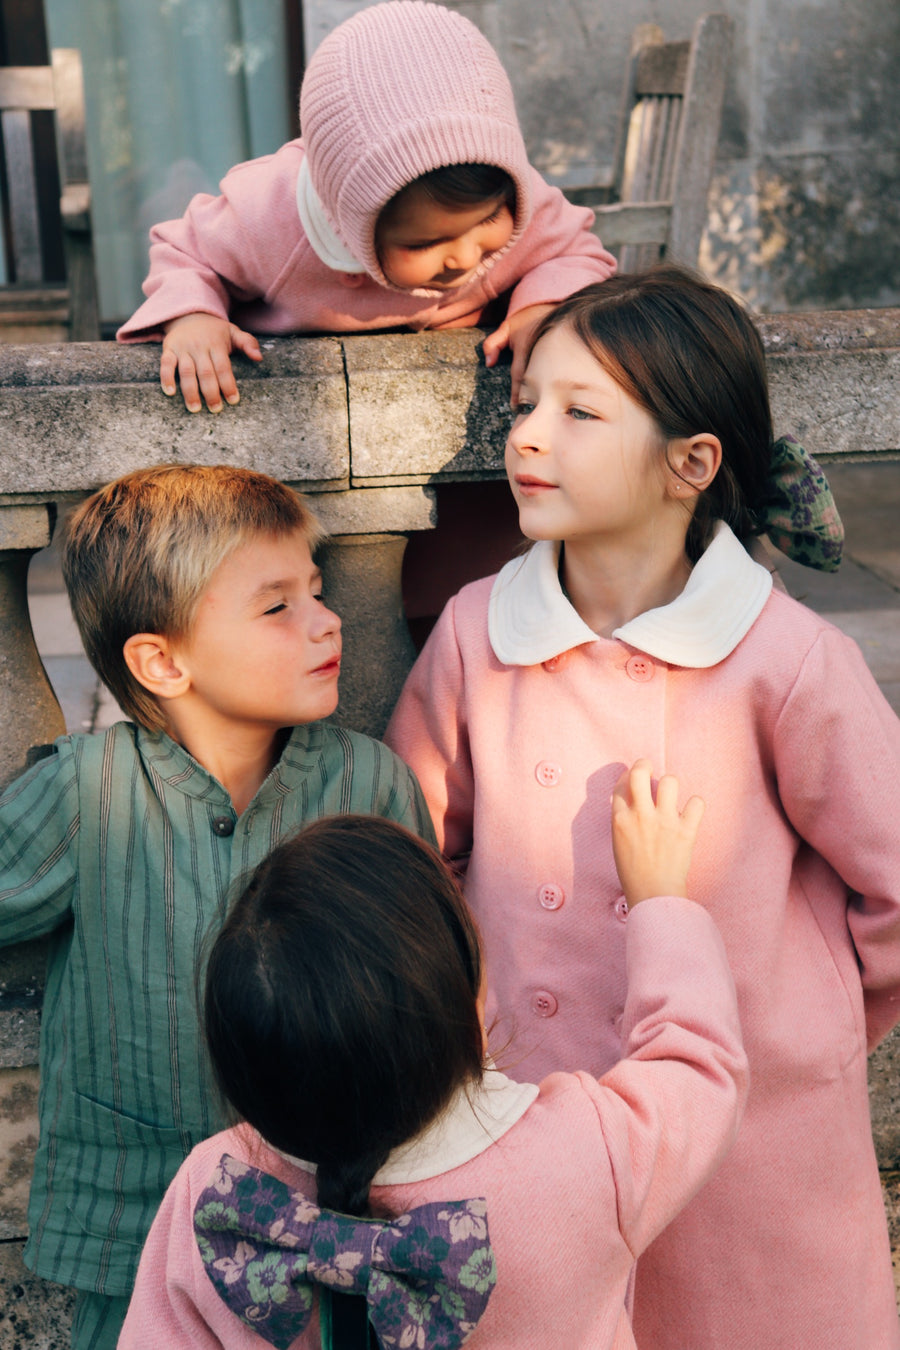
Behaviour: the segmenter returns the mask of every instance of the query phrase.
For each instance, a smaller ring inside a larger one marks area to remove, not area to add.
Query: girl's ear
[[[670,442],[667,448],[667,461],[671,472],[668,485],[670,494],[683,500],[705,490],[715,478],[722,462],[722,449],[720,439],[711,433],[699,433],[692,437],[678,438]]]
[[[139,633],[131,636],[124,644],[123,657],[133,677],[154,696],[164,699],[178,698],[189,689],[191,682],[189,674],[180,661],[175,661],[172,644],[166,637],[157,634]]]

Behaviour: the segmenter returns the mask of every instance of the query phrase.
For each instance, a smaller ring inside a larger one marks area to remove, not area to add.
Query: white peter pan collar
[[[460,1088],[442,1114],[413,1139],[392,1152],[373,1178],[372,1185],[396,1185],[423,1181],[454,1169],[479,1155],[517,1123],[538,1096],[538,1085],[514,1082],[494,1068],[487,1067],[480,1084],[468,1089]],[[315,1173],[315,1164],[284,1154],[290,1162],[308,1172]]]
[[[725,522],[719,521],[711,543],[695,565],[682,593],[667,605],[644,612],[612,632],[612,636],[666,663],[691,668],[706,668],[716,665],[731,653],[761,613],[773,585],[770,573],[751,558]],[[494,581],[489,603],[488,622],[490,643],[496,656],[503,664],[528,666],[541,663],[577,646],[597,640],[597,634],[582,620],[563,591],[558,575],[559,542],[537,541],[525,556],[507,563]]]

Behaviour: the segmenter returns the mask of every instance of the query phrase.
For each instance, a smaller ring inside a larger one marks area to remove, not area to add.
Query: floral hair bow
[[[321,1208],[271,1175],[225,1154],[194,1208],[194,1231],[205,1269],[220,1298],[246,1325],[279,1350],[285,1350],[310,1322],[314,1286],[333,1292],[365,1296],[370,1322],[381,1345],[453,1350],[464,1343],[484,1313],[496,1280],[496,1268],[488,1234],[485,1200],[473,1199],[426,1204],[389,1220],[362,1219]]]
[[[819,465],[794,438],[785,435],[774,443],[765,500],[756,514],[761,530],[766,533],[775,547],[795,561],[818,570],[836,571],[840,564],[844,535],[843,527],[827,480]]]

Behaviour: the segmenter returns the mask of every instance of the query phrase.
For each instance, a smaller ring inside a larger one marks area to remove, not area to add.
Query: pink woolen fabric
[[[487,610],[492,581],[465,587],[448,605],[409,678],[386,738],[419,777],[444,852],[469,856],[465,892],[481,926],[490,986],[486,1019],[499,1018],[498,1042],[510,1037],[509,1074],[527,1079],[580,1064],[602,1073],[619,1056],[627,928],[610,841],[610,794],[622,768],[643,756],[707,802],[690,876],[691,889],[718,922],[735,975],[752,1087],[738,1143],[719,1173],[642,1257],[636,1278],[635,1327],[638,1344],[659,1350],[896,1350],[900,1341],[888,1238],[869,1117],[865,1056],[900,1016],[900,833],[897,810],[900,726],[851,639],[786,595],[773,591],[753,626],[728,657],[709,669],[680,668],[644,655],[636,670],[632,647],[601,637],[540,666],[503,666],[488,645]]]
[[[315,51],[303,80],[300,102],[301,130],[314,186],[338,234],[370,275],[383,282],[374,244],[374,222],[383,206],[404,187],[431,170],[454,163],[480,163],[502,167],[513,177],[517,195],[513,243],[521,234],[531,215],[530,175],[510,82],[493,48],[474,25],[462,15],[423,0],[389,0],[362,10],[332,31]]]

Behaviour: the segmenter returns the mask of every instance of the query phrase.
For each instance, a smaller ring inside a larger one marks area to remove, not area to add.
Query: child
[[[587,288],[567,301],[537,330],[506,452],[507,472],[531,552],[452,599],[408,681],[390,730],[390,741],[417,772],[447,856],[470,854],[465,890],[481,925],[492,982],[487,1011],[515,1041],[517,1076],[583,1064],[600,1074],[619,1058],[628,911],[621,901],[607,839],[609,795],[620,765],[642,754],[702,790],[710,818],[694,860],[692,891],[719,923],[735,974],[753,1084],[741,1138],[723,1171],[643,1258],[637,1278],[635,1324],[637,1342],[657,1350],[886,1350],[900,1345],[887,1233],[868,1115],[866,1055],[900,1015],[900,841],[895,802],[900,763],[900,727],[850,639],[772,586],[738,540],[769,529],[773,502],[795,506],[794,546],[809,561],[815,545],[816,474],[801,475],[796,446],[778,446],[792,456],[776,480],[763,349],[751,319],[725,292],[669,267]]]
[[[291,141],[275,154],[236,167],[223,179],[221,197],[196,196],[182,220],[162,223],[151,231],[150,272],[144,286],[147,299],[117,335],[120,341],[163,341],[160,383],[173,396],[177,371],[187,409],[199,412],[202,397],[212,412],[240,399],[228,356],[234,349],[259,362],[262,354],[253,333],[278,334],[476,326],[497,299],[512,291],[505,319],[483,345],[489,366],[508,343],[521,357],[526,333],[551,304],[615,271],[615,261],[589,231],[593,213],[570,204],[529,166],[508,79],[494,51],[474,25],[457,13],[420,0],[391,0],[356,13],[327,36],[311,59],[301,90],[302,140]]]
[[[40,1137],[30,1201],[26,1262],[38,1275],[79,1289],[72,1345],[114,1347],[143,1243],[167,1184],[192,1146],[222,1125],[198,1029],[194,971],[205,932],[223,917],[228,889],[284,835],[304,821],[348,809],[387,816],[432,834],[413,776],[382,744],[320,722],[335,709],[341,652],[340,621],[323,603],[320,577],[310,554],[321,534],[302,498],[272,478],[237,468],[168,465],[128,474],[91,497],[74,513],[64,551],[65,582],[88,656],[132,722],[119,722],[102,735],[62,736],[49,757],[9,787],[0,800],[0,943],[51,935],[41,1041]]]
[[[453,880],[432,849],[391,823],[347,817],[310,825],[263,862],[229,917],[210,956],[205,1001],[207,1035],[219,1082],[243,1123],[198,1146],[171,1186],[144,1253],[119,1350],[279,1347],[390,1346],[510,1350],[634,1348],[625,1295],[635,1257],[713,1171],[734,1138],[745,1074],[731,980],[714,924],[700,908],[681,896],[703,803],[694,797],[679,816],[676,780],[663,779],[654,805],[648,761],[635,766],[617,787],[615,827],[623,887],[635,911],[628,937],[628,988],[622,1029],[629,1055],[599,1084],[586,1074],[553,1075],[538,1087],[514,1083],[484,1061],[482,965],[477,934]]]

